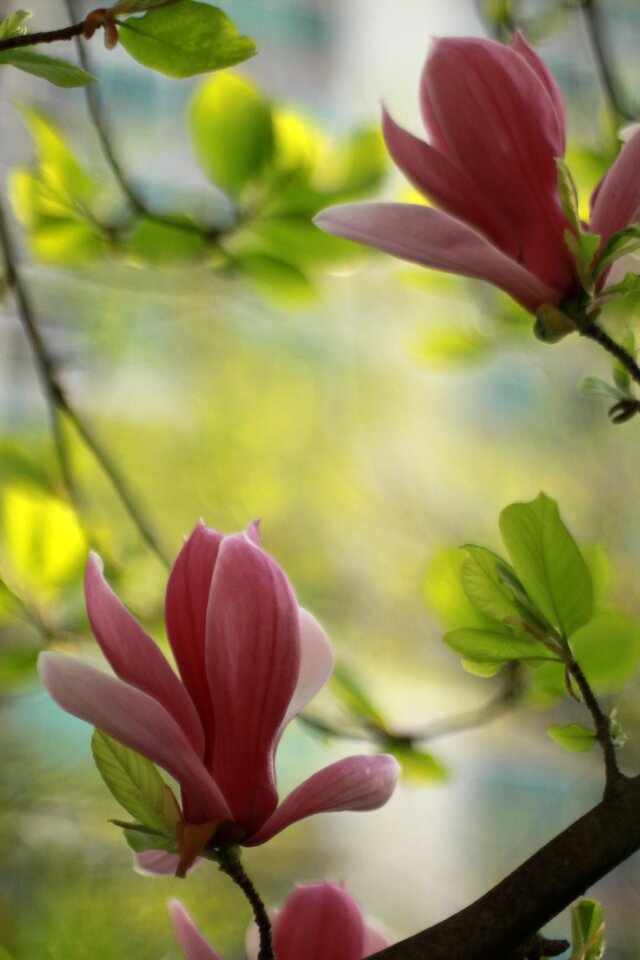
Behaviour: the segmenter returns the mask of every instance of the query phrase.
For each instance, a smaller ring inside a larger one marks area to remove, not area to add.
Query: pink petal
[[[168,581],[165,605],[165,617],[170,644],[183,682],[198,712],[208,744],[213,734],[213,715],[206,675],[205,656],[205,631],[207,607],[213,573],[223,536],[200,523],[186,542],[173,567]]]
[[[334,664],[334,655],[329,639],[318,621],[305,609],[299,608],[301,651],[300,669],[297,684],[281,727],[280,734],[284,728],[323,687],[331,675]]]
[[[383,110],[383,132],[386,144],[392,159],[414,187],[446,212],[474,227],[485,235],[497,246],[512,256],[516,256],[519,248],[519,241],[512,228],[478,189],[458,163],[412,135],[397,124],[387,112]]]
[[[64,654],[42,653],[39,659],[39,669],[44,686],[62,709],[106,732],[110,736],[156,763],[176,779],[189,796],[191,815],[199,822],[230,817],[228,808],[223,797],[180,727],[164,707],[146,694],[90,666]]]
[[[259,830],[244,842],[248,847],[263,843],[295,822],[317,813],[339,811],[359,811],[376,809],[386,803],[395,788],[399,770],[398,762],[389,755],[372,756],[353,756],[334,763],[320,771],[305,781],[291,793]]]
[[[274,930],[274,948],[279,960],[363,960],[363,921],[359,907],[353,899],[342,887],[329,881],[296,887],[282,908]]]
[[[547,91],[556,115],[556,124],[555,137],[553,141],[555,156],[560,157],[564,156],[566,144],[566,121],[563,97],[553,75],[544,62],[529,44],[521,31],[516,29],[510,48],[520,55],[534,71],[542,82]],[[554,134],[551,126],[549,124],[549,133]]]
[[[164,876],[175,876],[179,861],[179,856],[160,850],[149,850],[134,854],[134,868],[136,872],[143,876],[153,877],[152,878]],[[189,870],[193,869],[199,864],[200,860],[197,860]]]
[[[601,235],[604,242],[614,233],[625,228],[640,218],[640,129],[623,148],[616,160],[597,186],[592,197],[592,210],[590,230]]]
[[[296,686],[300,669],[300,632],[297,600],[282,570],[264,551],[241,535],[225,539],[220,549],[212,584],[207,623],[207,669],[217,733],[214,743],[212,772],[232,811],[234,821],[252,834],[270,815],[278,802],[272,758],[279,730]]]
[[[429,59],[424,77],[433,111],[451,156],[464,168],[478,189],[521,234],[521,249],[517,259],[548,284],[564,290],[574,285],[574,268],[563,238],[566,222],[559,203],[555,158],[558,145],[558,119],[556,107],[538,73],[519,52],[495,42],[477,39],[444,39],[437,42]]]
[[[92,553],[87,564],[85,579],[85,593],[89,618],[93,632],[105,656],[116,674],[120,679],[147,694],[163,706],[171,714],[182,729],[197,753],[202,756],[204,749],[204,738],[199,719],[190,698],[161,651],[112,591],[104,579],[102,563],[99,557]]]
[[[365,925],[364,932],[362,957],[366,958],[390,945],[388,939],[384,937],[376,931]]]
[[[176,900],[171,900],[168,905],[173,931],[186,960],[221,960],[220,955],[209,945],[200,932],[189,914],[182,904]]]
[[[549,287],[517,262],[509,258],[472,229],[442,212],[418,205],[373,203],[369,204],[348,204],[329,208],[316,216],[314,222],[326,232],[372,246],[405,260],[422,265],[470,277],[483,279],[501,288],[530,311],[534,313],[541,304],[558,304],[563,298],[562,291]]]

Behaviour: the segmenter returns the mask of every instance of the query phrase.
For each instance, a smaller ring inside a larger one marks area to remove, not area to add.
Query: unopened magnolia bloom
[[[85,591],[89,619],[96,638],[116,677],[59,652],[42,654],[40,670],[44,684],[57,704],[164,768],[181,785],[183,822],[188,825],[219,824],[233,841],[252,846],[263,843],[294,822],[319,812],[374,809],[388,801],[397,780],[397,763],[391,756],[355,756],[340,760],[307,779],[278,806],[274,764],[275,750],[285,727],[324,684],[332,671],[333,659],[330,643],[317,621],[299,606],[282,568],[262,549],[255,523],[243,534],[225,536],[200,524],[188,538],[170,573],[166,596],[167,633],[180,676],[175,674],[164,655],[106,584],[99,558],[92,554],[86,570]],[[174,872],[175,857],[152,850],[140,856],[141,865],[155,872]]]
[[[272,924],[274,949],[278,960],[362,960],[387,946],[389,941],[366,925],[357,902],[339,885],[327,881],[297,886],[281,909],[272,914]],[[220,956],[206,941],[181,903],[175,900],[170,902],[169,909],[174,932],[186,960],[221,960]],[[259,945],[257,930],[254,926],[248,938],[247,960],[257,960]]]
[[[350,204],[327,209],[319,214],[315,222],[327,232],[377,248],[405,260],[436,269],[485,280],[502,289],[532,313],[545,304],[557,306],[581,294],[574,263],[565,242],[564,231],[571,229],[561,207],[556,162],[565,152],[565,120],[562,96],[551,73],[519,32],[509,46],[485,39],[443,39],[436,41],[424,68],[419,91],[422,116],[430,138],[429,145],[397,125],[385,110],[383,117],[383,132],[391,157],[415,188],[439,209],[423,205],[390,203]],[[593,193],[590,231],[606,239],[640,216],[640,133],[636,133]]]

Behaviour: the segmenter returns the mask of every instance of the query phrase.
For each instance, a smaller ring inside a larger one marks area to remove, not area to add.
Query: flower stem
[[[632,355],[627,352],[621,345],[617,343],[595,322],[589,322],[578,327],[579,334],[595,341],[614,357],[628,372],[636,384],[640,385],[640,367]]]
[[[251,906],[259,932],[260,942],[258,960],[276,960],[273,944],[271,922],[263,902],[254,885],[246,873],[239,858],[238,851],[226,849],[218,852],[216,857],[220,870],[232,879],[235,884],[241,889]]]

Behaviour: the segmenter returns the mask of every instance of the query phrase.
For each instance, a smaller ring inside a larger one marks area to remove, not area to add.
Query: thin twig
[[[254,885],[246,873],[238,856],[225,851],[220,851],[216,858],[220,866],[220,870],[230,877],[242,891],[250,904],[254,915],[255,921],[259,931],[260,941],[258,960],[276,960],[273,945],[271,922],[264,904]]]
[[[584,17],[585,23],[592,52],[597,68],[601,84],[611,109],[617,116],[630,121],[636,119],[634,115],[624,103],[619,84],[612,67],[604,38],[604,32],[598,4],[598,0],[579,0],[579,5]]]
[[[28,33],[0,40],[0,51],[37,45],[50,43],[58,41],[68,41],[82,35],[85,26],[84,21],[62,28],[53,30],[34,33]]]
[[[7,282],[15,295],[19,318],[35,359],[36,367],[43,389],[52,421],[52,429],[62,475],[70,496],[74,495],[75,489],[63,432],[63,422],[65,418],[71,423],[104,472],[133,523],[147,545],[167,568],[171,565],[156,536],[130,491],[127,483],[110,456],[97,439],[90,428],[70,403],[60,382],[56,365],[38,328],[34,310],[18,268],[17,261],[3,207],[0,202],[0,244],[4,259]]]
[[[632,355],[627,352],[621,345],[615,342],[594,320],[578,327],[578,332],[583,336],[596,342],[615,358],[628,372],[636,384],[640,385],[640,367]]]
[[[567,668],[579,689],[585,704],[590,713],[594,723],[596,738],[603,752],[605,763],[606,784],[605,791],[605,798],[618,788],[621,781],[626,779],[619,769],[614,745],[611,734],[611,720],[602,710],[580,666],[575,660],[571,659],[567,664]]]

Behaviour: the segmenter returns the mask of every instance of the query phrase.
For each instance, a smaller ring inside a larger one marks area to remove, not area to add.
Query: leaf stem
[[[89,426],[71,404],[61,383],[56,365],[39,330],[34,309],[17,264],[17,259],[2,203],[0,203],[0,245],[4,261],[7,283],[14,293],[20,321],[33,353],[38,374],[49,410],[53,435],[63,480],[71,498],[77,503],[77,496],[62,424],[66,418],[73,426],[100,466],[140,535],[160,561],[169,569],[170,563],[152,529],[129,489],[126,481],[113,460],[95,436]]]
[[[0,51],[31,46],[59,41],[68,41],[73,39],[82,35],[85,26],[84,21],[62,28],[53,30],[34,33],[28,33],[0,40]]]
[[[251,906],[260,937],[260,946],[257,960],[276,960],[273,945],[271,922],[264,904],[254,885],[246,873],[239,858],[237,851],[227,850],[219,850],[216,858],[221,871],[231,878],[236,885],[241,889]]]
[[[579,334],[596,342],[615,358],[628,372],[636,384],[640,385],[640,367],[632,355],[625,350],[621,345],[616,342],[594,321],[589,321],[578,327]]]
[[[603,752],[605,764],[606,785],[604,793],[605,799],[613,792],[617,790],[621,782],[626,778],[619,769],[614,745],[611,734],[611,722],[609,717],[603,712],[597,699],[579,664],[572,658],[566,662],[568,672],[575,682],[590,713],[594,723],[596,738]]]

